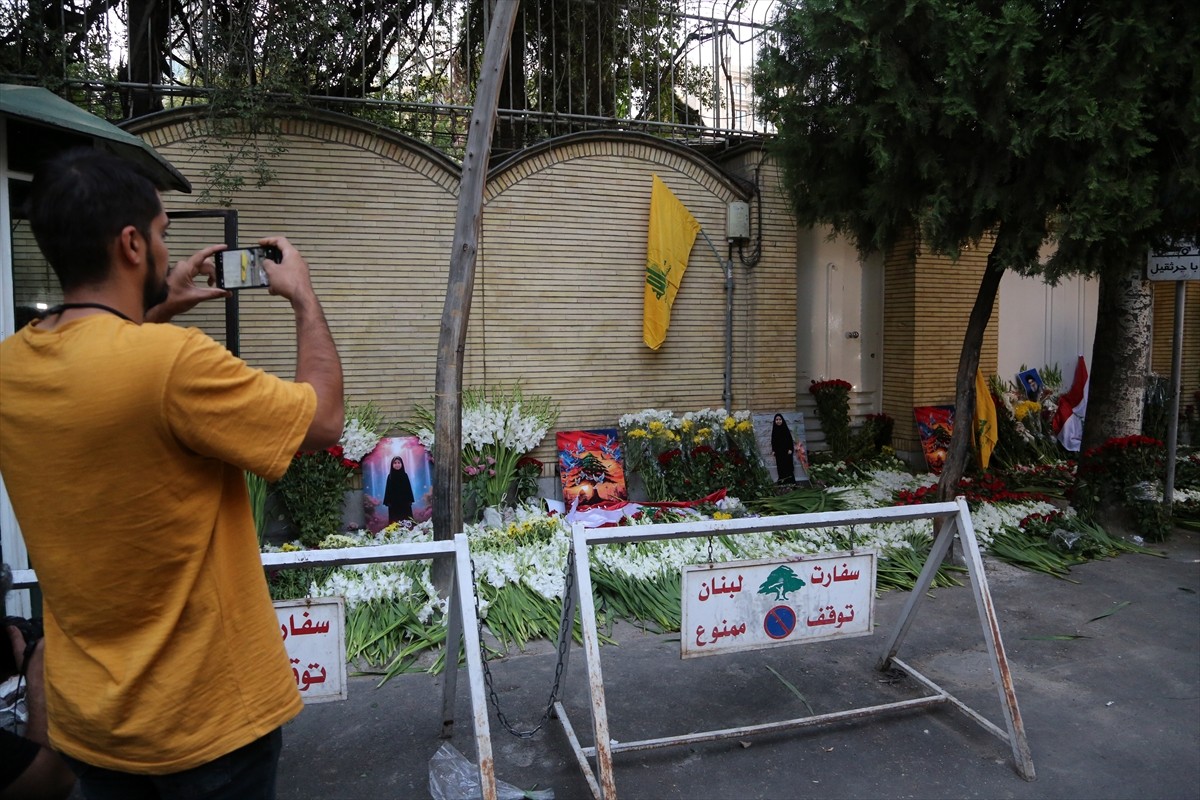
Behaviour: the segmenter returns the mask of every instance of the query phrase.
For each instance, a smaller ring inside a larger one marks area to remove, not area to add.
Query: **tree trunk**
[[[167,67],[164,56],[170,18],[168,4],[157,0],[130,0],[128,8],[129,17],[128,82],[143,86],[128,89],[125,110],[130,119],[163,110],[163,101],[161,95],[149,86],[163,82],[163,72]]]
[[[1143,400],[1152,342],[1152,294],[1150,282],[1144,279],[1142,263],[1133,256],[1127,258],[1127,268],[1121,273],[1100,277],[1096,328],[1093,347],[1088,402],[1081,449],[1085,451],[1115,437],[1141,434],[1143,418]]]
[[[1002,225],[991,253],[971,312],[964,337],[956,379],[956,394],[953,430],[950,445],[940,478],[937,495],[940,502],[953,499],[959,481],[965,473],[974,423],[975,377],[979,365],[982,340],[991,317],[1004,269],[999,263],[997,253],[1006,252],[1009,248],[1004,246],[1014,234]]]
[[[472,114],[463,164],[447,290],[440,331],[435,386],[435,421],[433,523],[435,540],[448,540],[462,530],[461,481],[461,408],[463,361],[466,333],[469,319],[489,153],[496,117],[500,79],[520,0],[505,0],[494,7]],[[451,561],[445,558],[434,560],[431,578],[443,597],[449,593],[452,577]]]

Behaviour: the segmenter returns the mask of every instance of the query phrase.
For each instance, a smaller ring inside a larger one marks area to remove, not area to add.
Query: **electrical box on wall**
[[[750,239],[749,224],[749,205],[745,202],[735,201],[729,203],[727,207],[727,240],[732,241],[741,241]]]

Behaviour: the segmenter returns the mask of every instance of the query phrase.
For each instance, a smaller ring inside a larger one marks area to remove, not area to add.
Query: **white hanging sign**
[[[876,554],[872,550],[777,559],[685,566],[682,572],[681,656],[686,658],[837,638],[868,635],[872,632],[876,577]]]
[[[282,635],[297,686],[304,701],[310,703],[345,700],[347,696],[346,655],[344,632],[344,597],[322,598],[278,601],[274,604]]]

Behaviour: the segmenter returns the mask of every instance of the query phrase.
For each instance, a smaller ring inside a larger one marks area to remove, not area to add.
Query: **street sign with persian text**
[[[1163,251],[1150,251],[1147,262],[1147,278],[1152,281],[1177,281],[1200,280],[1200,250],[1194,242],[1180,242],[1171,248]]]

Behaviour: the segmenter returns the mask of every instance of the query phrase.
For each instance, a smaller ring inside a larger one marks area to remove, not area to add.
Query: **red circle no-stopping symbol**
[[[794,631],[797,619],[796,613],[791,607],[784,605],[779,605],[768,611],[764,619],[764,631],[771,639],[778,640],[785,639]]]

